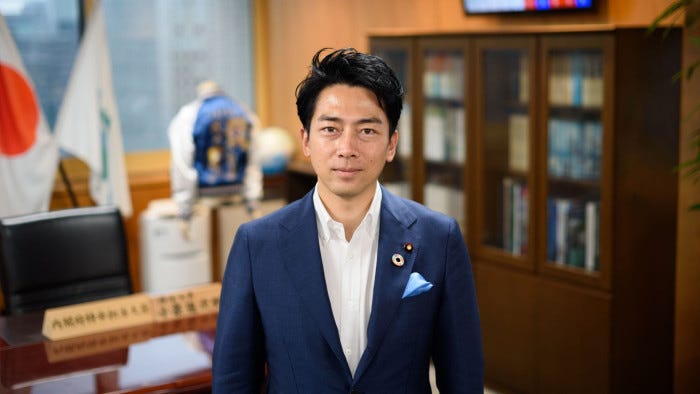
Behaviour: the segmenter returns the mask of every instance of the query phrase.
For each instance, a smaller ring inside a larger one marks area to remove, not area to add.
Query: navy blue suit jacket
[[[438,388],[444,393],[483,393],[483,357],[480,326],[472,272],[466,246],[456,221],[414,202],[395,196],[383,188],[374,290],[366,349],[353,377],[343,354],[324,279],[312,193],[272,214],[241,226],[237,232],[224,274],[213,360],[213,387],[215,393],[259,393],[267,365],[267,390],[271,393],[385,393],[430,393],[429,368],[431,357],[435,365]],[[411,272],[418,272],[434,286],[428,292],[401,299]],[[399,268],[392,263],[392,254],[404,255],[405,264]],[[404,245],[411,242],[413,251],[405,250]]]

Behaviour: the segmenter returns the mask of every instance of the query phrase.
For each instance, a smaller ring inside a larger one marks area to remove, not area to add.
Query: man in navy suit
[[[397,125],[402,108],[403,88],[391,69],[380,58],[343,48],[321,57],[323,49],[314,56],[309,74],[297,88],[297,110],[303,127],[300,131],[304,155],[309,157],[318,179],[315,189],[302,198],[270,215],[241,226],[236,235],[224,274],[213,360],[213,388],[215,393],[259,393],[263,386],[270,393],[430,393],[429,370],[433,361],[439,390],[446,393],[483,393],[483,357],[479,317],[470,262],[464,239],[455,220],[390,193],[377,182],[385,163],[394,159],[398,138]]]

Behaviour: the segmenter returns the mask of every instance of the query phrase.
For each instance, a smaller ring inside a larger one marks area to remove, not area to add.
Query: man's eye
[[[376,134],[376,130],[368,128],[366,128],[361,130],[361,134],[366,135],[371,135]]]
[[[333,133],[337,132],[337,130],[336,128],[331,126],[327,126],[322,128],[321,131],[325,133]]]

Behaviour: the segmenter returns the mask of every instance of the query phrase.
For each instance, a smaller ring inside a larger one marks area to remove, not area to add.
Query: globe
[[[263,175],[275,175],[280,174],[284,171],[296,148],[293,140],[289,133],[284,129],[279,127],[267,127],[260,130],[256,137],[256,145],[257,153],[260,159]]]

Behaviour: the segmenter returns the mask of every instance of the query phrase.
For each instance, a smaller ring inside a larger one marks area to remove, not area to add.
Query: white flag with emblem
[[[112,82],[110,59],[102,10],[98,2],[88,23],[79,48],[55,126],[55,134],[60,147],[85,162],[90,169],[90,195],[98,205],[117,205],[123,216],[128,217],[133,213],[125,164],[120,125]]]
[[[50,132],[31,81],[27,73],[4,18],[0,14],[0,217],[12,216],[47,210],[49,203],[58,161],[58,149]]]

